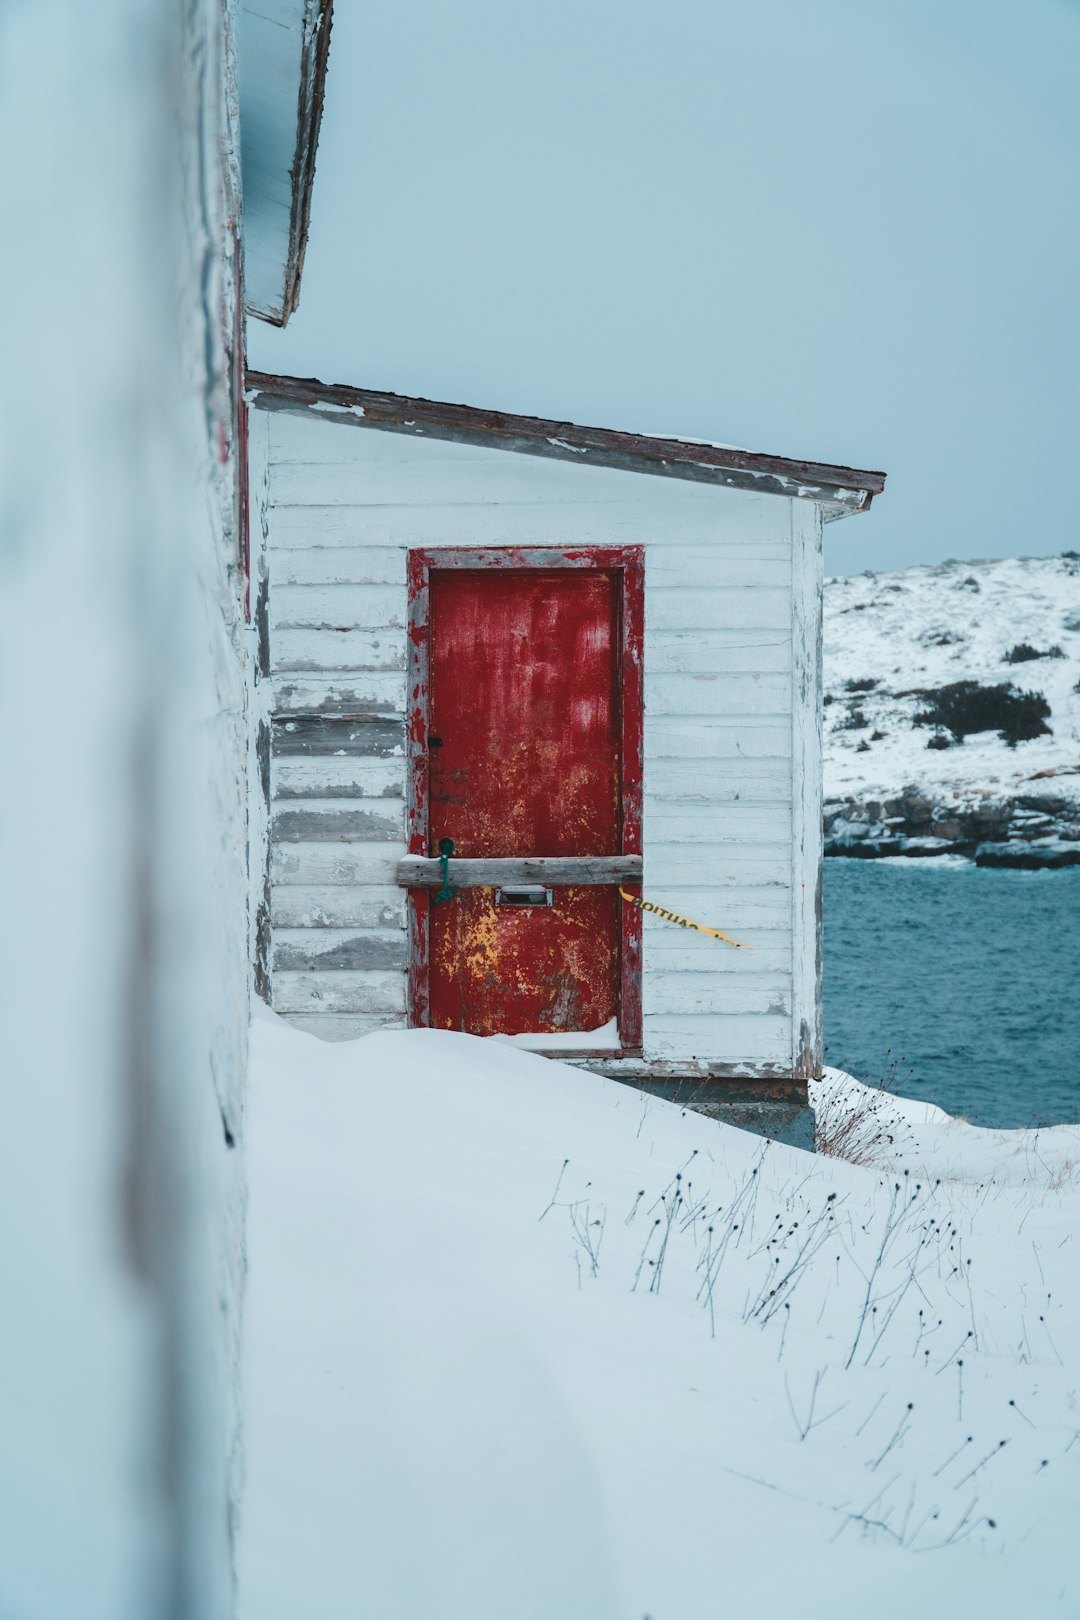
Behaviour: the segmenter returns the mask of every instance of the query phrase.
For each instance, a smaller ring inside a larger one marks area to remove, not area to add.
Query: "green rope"
[[[455,851],[454,841],[449,838],[442,838],[439,843],[439,857],[442,870],[442,887],[433,897],[433,903],[438,903],[456,898],[460,891],[452,886],[449,879],[449,860]]]

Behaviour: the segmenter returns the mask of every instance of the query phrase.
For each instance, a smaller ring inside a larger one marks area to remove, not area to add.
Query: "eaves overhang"
[[[330,416],[355,426],[488,447],[570,462],[702,482],[724,487],[814,501],[820,505],[825,522],[864,511],[884,488],[886,473],[744,450],[710,442],[615,431],[318,381],[253,372],[247,376],[249,402],[260,409],[315,416]]]
[[[239,0],[236,39],[244,213],[245,305],[247,313],[282,327],[297,305],[309,225],[315,162],[323,104],[333,0]]]

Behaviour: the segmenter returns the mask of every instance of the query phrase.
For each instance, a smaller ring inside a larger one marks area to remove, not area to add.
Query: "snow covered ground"
[[[825,781],[827,834],[832,852],[900,839],[905,849],[914,838],[923,849],[1020,843],[1033,846],[1075,842],[1080,859],[1080,554],[983,562],[950,562],[903,571],[829,579],[825,588]],[[915,716],[928,710],[928,692],[961,681],[1012,686],[1041,696],[1048,703],[1047,732],[1011,746],[994,730],[980,731],[957,743],[939,728],[915,724]]]
[[[643,1620],[963,1616],[1008,1620],[1080,1614],[1080,1269],[1077,1265],[1080,1129],[990,1134],[922,1105],[881,1098],[834,1074],[820,1087],[819,1128],[864,1164],[783,1148],[506,1043],[435,1031],[387,1032],[338,1046],[320,1042],[260,1010],[254,1026],[248,1141],[250,1197],[245,1369],[247,1486],[239,1540],[241,1620]]]

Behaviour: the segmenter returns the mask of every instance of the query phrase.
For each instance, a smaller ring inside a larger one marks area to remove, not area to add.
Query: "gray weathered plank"
[[[358,929],[405,929],[407,896],[396,886],[370,884],[362,887],[338,885],[307,886],[294,884],[278,884],[271,889],[271,916],[275,929],[339,929],[354,932]]]
[[[359,931],[321,928],[301,928],[291,929],[275,927],[273,939],[273,964],[275,974],[282,971],[395,970],[401,972],[407,968],[407,946],[405,934],[402,929],[368,929]]]
[[[530,884],[576,886],[640,882],[643,862],[639,855],[618,856],[540,857],[473,859],[451,858],[448,866],[451,884],[458,887],[492,887],[498,885]],[[397,881],[403,888],[440,888],[443,882],[441,861],[417,856],[405,856],[397,865]]]
[[[399,715],[405,712],[405,676],[403,671],[369,672],[326,678],[315,675],[277,675],[272,681],[272,701],[275,714],[334,715],[366,714],[379,715]]]
[[[404,813],[402,803],[393,801],[369,800],[359,804],[308,804],[303,807],[276,807],[273,812],[271,826],[273,839],[282,842],[345,842],[349,843],[404,842]]]
[[[331,756],[336,755],[379,756],[405,756],[405,733],[403,720],[391,717],[367,715],[343,716],[308,715],[274,718],[272,725],[273,749],[279,755]]]
[[[628,1057],[624,1053],[605,1056],[563,1058],[588,1072],[620,1080],[651,1093],[653,1081],[678,1082],[683,1103],[695,1097],[715,1103],[803,1102],[806,1083],[793,1079],[788,1062],[746,1060],[733,1062],[679,1058],[666,1054],[662,1057]],[[674,1097],[665,1087],[663,1095]]]
[[[295,801],[341,799],[401,799],[404,794],[404,760],[350,755],[344,757],[276,758],[271,762],[272,797],[279,801]]]

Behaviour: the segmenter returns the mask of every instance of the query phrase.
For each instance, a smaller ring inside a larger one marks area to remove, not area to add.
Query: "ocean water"
[[[1002,1128],[1080,1121],[1080,869],[1028,872],[977,868],[969,862],[828,858],[824,864],[824,1018],[827,1061],[873,1084],[936,1104],[979,1125]]]

